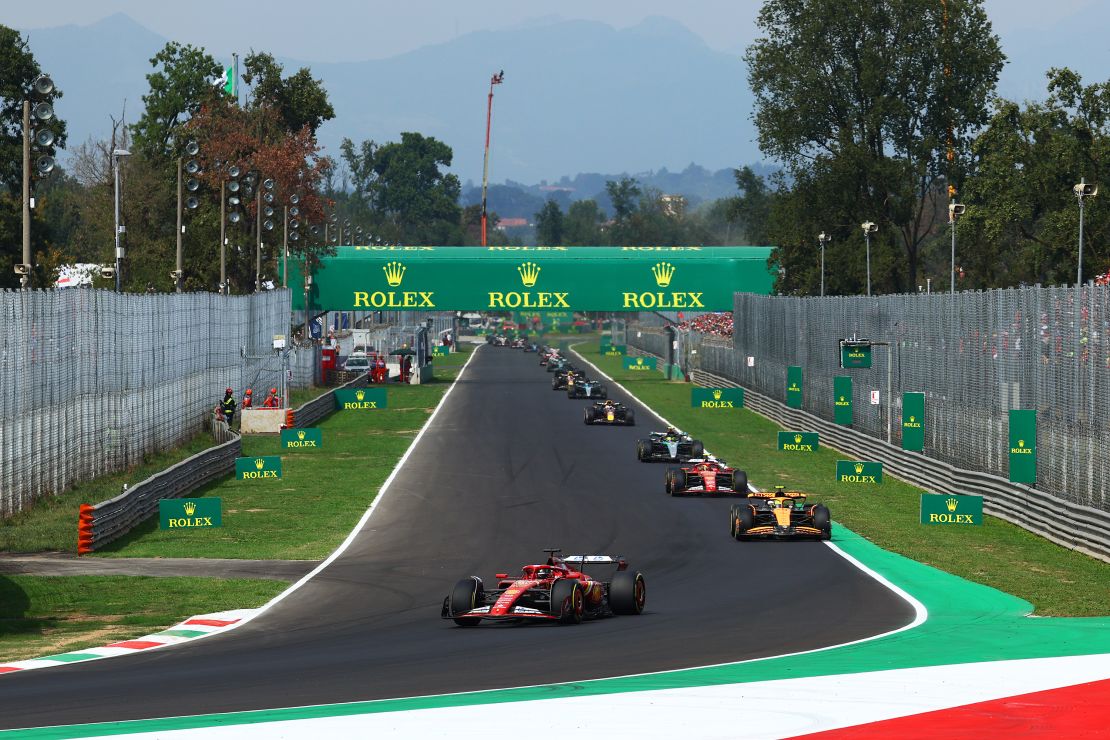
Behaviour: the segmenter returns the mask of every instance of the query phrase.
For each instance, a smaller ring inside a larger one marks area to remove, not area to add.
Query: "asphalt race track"
[[[894,629],[912,621],[912,607],[822,544],[814,542],[735,542],[726,534],[729,499],[669,498],[662,489],[665,465],[636,462],[635,439],[658,424],[639,406],[635,428],[586,427],[582,422],[583,402],[553,391],[536,355],[506,348],[482,347],[357,539],[330,567],[267,613],[228,634],[144,654],[0,676],[0,728],[10,728],[183,715],[443,693],[585,679],[741,660],[834,645]],[[647,577],[647,607],[643,615],[588,622],[578,626],[493,624],[464,629],[438,617],[442,600],[456,579],[476,573],[489,583],[495,572],[542,560],[544,547],[562,547],[565,553],[621,553]]]

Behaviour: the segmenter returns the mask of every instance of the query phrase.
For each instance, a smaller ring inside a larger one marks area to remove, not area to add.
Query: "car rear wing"
[[[612,565],[616,566],[618,570],[624,570],[628,567],[628,563],[624,560],[623,556],[599,555],[570,555],[563,558],[564,562],[568,565],[579,564],[579,571],[587,565],[598,564]]]

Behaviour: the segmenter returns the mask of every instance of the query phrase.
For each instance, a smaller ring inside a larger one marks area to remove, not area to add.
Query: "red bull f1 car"
[[[569,364],[564,367],[554,371],[552,381],[552,390],[566,390],[574,380],[579,377],[584,377],[584,374]]]
[[[635,419],[633,410],[620,403],[613,401],[600,402],[600,401],[584,408],[584,423],[588,425],[598,424],[611,425],[635,426]]]
[[[665,486],[667,494],[672,496],[705,494],[710,495],[748,495],[747,477],[745,471],[730,467],[724,461],[711,458],[706,459],[692,459],[685,466],[668,469],[665,476]]]
[[[702,441],[693,439],[689,435],[671,428],[664,432],[651,432],[649,437],[637,441],[637,459],[643,462],[665,461],[672,462],[686,462],[692,459],[699,459],[704,458],[704,447]]]
[[[547,549],[547,563],[523,566],[520,576],[511,579],[505,572],[496,574],[497,587],[487,590],[481,578],[474,576],[460,580],[445,599],[441,611],[441,618],[451,619],[459,626],[474,626],[484,621],[543,621],[577,625],[584,620],[621,614],[628,615],[641,614],[645,604],[646,588],[643,574],[629,569],[625,559],[607,555],[575,555],[564,558],[559,556],[560,549]],[[609,580],[602,580],[584,572],[616,568]]]
[[[749,492],[746,502],[734,504],[730,509],[731,533],[736,540],[767,538],[793,539],[802,538],[831,539],[831,519],[829,509],[824,504],[807,504],[805,493],[785,491],[781,485],[772,492]]]

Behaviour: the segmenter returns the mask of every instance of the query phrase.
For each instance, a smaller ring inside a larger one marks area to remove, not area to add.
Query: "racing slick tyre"
[[[701,440],[693,440],[691,446],[691,458],[704,458],[704,446]]]
[[[666,473],[665,477],[667,494],[674,497],[686,487],[685,471],[680,468],[669,468]]]
[[[831,539],[831,518],[829,510],[824,504],[817,504],[813,510],[813,526],[823,531],[821,538],[827,540]]]
[[[591,425],[593,421],[593,416],[589,407],[584,410],[584,417],[583,422],[587,425]]]
[[[610,585],[609,593],[610,607],[615,614],[622,615],[636,615],[642,613],[646,599],[646,587],[644,578],[640,572],[626,571],[617,571]]]
[[[651,451],[651,441],[642,439],[637,441],[637,459],[642,462],[646,462],[650,461]]]
[[[599,393],[598,398],[602,400],[608,400],[607,389],[605,386],[600,386],[598,393]]]
[[[739,505],[732,508],[732,535],[734,539],[740,540],[753,525],[753,514],[749,505]]]
[[[737,496],[747,496],[748,492],[748,482],[746,472],[741,470],[733,470],[733,490]]]
[[[550,601],[550,613],[558,618],[559,624],[580,624],[583,618],[584,602],[581,586],[577,580],[567,578],[563,578],[555,581],[552,587]]]
[[[626,425],[631,426],[635,426],[635,421],[634,412],[630,409],[626,409],[625,421]]]
[[[449,598],[449,610],[452,615],[466,613],[477,607],[482,598],[483,592],[483,585],[479,578],[470,577],[459,581],[453,588]],[[456,617],[452,620],[459,626],[474,626],[479,624],[481,620],[477,617],[463,618]]]

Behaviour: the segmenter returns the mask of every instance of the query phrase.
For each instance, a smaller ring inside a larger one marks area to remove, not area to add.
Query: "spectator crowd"
[[[677,325],[679,329],[690,330],[709,335],[731,338],[733,334],[733,313],[709,313],[700,315],[690,320],[681,322]]]

